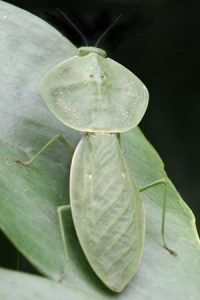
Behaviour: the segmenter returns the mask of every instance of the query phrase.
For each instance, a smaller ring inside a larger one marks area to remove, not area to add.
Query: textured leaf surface
[[[65,299],[75,300],[79,299],[84,300],[88,300],[88,294],[83,291],[72,285],[68,285],[67,290],[65,286],[37,276],[28,275],[20,272],[16,272],[5,270],[7,269],[0,268],[0,295],[2,300],[9,300],[13,299],[18,300],[28,300],[26,299],[33,300],[55,300],[55,298],[61,300],[67,300]]]
[[[1,67],[0,80],[1,84],[0,95],[0,207],[0,228],[14,244],[29,260],[39,271],[54,280],[58,280],[64,269],[64,253],[59,231],[56,207],[68,202],[68,176],[71,158],[60,144],[53,145],[30,166],[25,167],[15,164],[14,159],[16,155],[24,159],[29,158],[53,136],[58,133],[63,134],[74,147],[80,138],[79,134],[62,125],[51,113],[45,105],[38,92],[38,87],[40,79],[51,67],[75,53],[75,47],[47,24],[28,13],[0,1],[0,17],[1,21],[0,36],[1,40],[0,47]],[[147,191],[142,194],[144,200],[146,215],[146,234],[144,251],[139,269],[132,281],[120,295],[116,295],[108,291],[95,275],[89,266],[81,250],[75,234],[70,214],[65,214],[68,249],[67,274],[63,283],[63,287],[66,291],[66,298],[69,291],[68,285],[64,286],[67,282],[89,293],[87,299],[106,299],[115,298],[120,299],[153,300],[157,299],[162,300],[174,299],[181,300],[195,300],[200,298],[200,288],[199,284],[200,270],[200,245],[194,222],[194,217],[169,180],[168,189],[168,198],[166,236],[169,244],[179,255],[175,258],[169,255],[162,247],[160,231],[161,221],[161,210],[163,195],[162,186]],[[133,131],[123,134],[121,143],[128,166],[138,185],[142,186],[163,176],[163,165],[157,154],[137,128]],[[80,296],[75,299],[85,299]],[[59,299],[56,292],[55,299]],[[45,293],[41,288],[41,293]]]
[[[120,148],[117,136],[112,134],[103,134],[99,135],[88,135],[83,137],[77,147],[72,160],[70,180],[70,200],[73,218],[76,230],[84,252],[95,272],[110,289],[114,291],[121,291],[130,281],[137,269],[142,254],[144,239],[144,210],[142,200],[139,192],[134,182],[131,177]]]

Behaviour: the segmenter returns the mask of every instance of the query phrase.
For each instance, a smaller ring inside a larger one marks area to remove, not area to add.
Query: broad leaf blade
[[[38,93],[39,80],[51,67],[75,53],[75,47],[47,24],[28,13],[1,1],[0,8],[1,28],[0,32],[1,42],[0,46],[1,68],[0,79],[2,86],[0,93],[0,133],[1,145],[0,168],[0,228],[23,254],[31,261],[38,270],[54,280],[58,280],[64,270],[65,262],[63,247],[60,235],[56,207],[68,203],[68,177],[71,158],[59,144],[55,145],[50,148],[36,161],[31,165],[26,167],[15,164],[14,160],[15,156],[25,159],[29,158],[57,133],[63,134],[74,147],[78,141],[81,135],[64,126],[51,114]],[[100,298],[105,299],[113,298],[126,299],[155,299],[166,300],[170,298],[180,300],[192,299],[197,300],[200,296],[199,284],[200,268],[200,245],[195,226],[193,214],[180,197],[170,181],[168,187],[168,198],[166,236],[169,245],[178,252],[178,257],[174,258],[167,253],[162,247],[160,231],[161,221],[161,210],[163,195],[163,187],[158,187],[147,191],[142,194],[144,200],[146,213],[146,231],[145,246],[141,264],[137,273],[125,291],[117,296],[113,294],[101,284],[85,260],[75,236],[72,224],[68,223],[70,231],[66,228],[68,240],[69,253],[65,282],[71,282],[92,294],[88,299]],[[163,176],[163,165],[156,152],[146,140],[138,128],[122,135],[122,146],[127,163],[132,174],[140,186],[144,185]]]
[[[15,157],[19,156],[25,159],[41,146],[59,130],[59,123],[53,118],[43,102],[38,92],[39,79],[51,67],[49,63],[53,65],[75,52],[75,47],[51,27],[46,25],[42,20],[26,12],[5,3],[1,2],[0,16],[2,23],[0,32],[1,44],[1,66],[0,81],[3,87],[0,91],[0,126],[0,137],[3,142],[1,146],[1,170],[0,174],[1,180],[1,228],[22,252],[34,264],[39,261],[39,270],[56,279],[63,273],[65,262],[63,252],[58,255],[56,249],[62,249],[62,242],[58,234],[59,230],[57,219],[56,205],[65,203],[68,197],[66,180],[68,168],[62,169],[63,164],[67,165],[69,158],[64,151],[62,155],[57,154],[61,159],[56,161],[57,169],[48,163],[48,158],[44,156],[42,161],[47,163],[42,166],[43,174],[36,168],[23,168],[15,163]],[[60,180],[61,194],[57,194],[55,174]],[[41,175],[39,187],[35,184]],[[50,58],[52,52],[56,53],[54,59]],[[53,50],[55,44],[59,44],[57,50]],[[42,231],[42,243],[38,238]],[[29,30],[23,24],[29,24]],[[41,121],[44,127],[41,131]],[[39,44],[44,46],[39,48]],[[39,192],[41,187],[43,192]],[[49,223],[47,227],[43,225]],[[51,172],[47,167],[50,166]],[[51,193],[52,197],[48,198]],[[43,193],[46,190],[47,194]]]
[[[56,300],[54,299],[64,300],[68,299],[73,300],[89,300],[90,295],[86,293],[80,289],[74,286],[69,284],[67,287],[62,285],[40,277],[26,274],[25,273],[10,271],[0,268],[0,293],[1,299],[5,300],[9,300],[13,299],[18,300],[28,300],[26,299],[33,300],[39,299],[46,300]],[[102,298],[97,298],[95,299],[99,300]]]

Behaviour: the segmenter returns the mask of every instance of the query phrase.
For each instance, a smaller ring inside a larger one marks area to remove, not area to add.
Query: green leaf
[[[37,276],[29,275],[19,272],[9,271],[5,269],[0,268],[0,293],[1,299],[5,300],[9,300],[13,299],[18,300],[40,300],[38,299],[47,300],[56,300],[54,299],[64,300],[68,299],[73,300],[88,300],[89,295],[80,289],[72,285],[68,284],[66,291],[66,286],[51,281]]]
[[[172,256],[162,248],[162,244],[160,231],[163,194],[163,187],[156,187],[141,193],[144,200],[146,215],[146,234],[144,251],[139,269],[129,286],[119,295],[110,292],[97,278],[88,264],[83,254],[75,234],[70,213],[65,214],[65,229],[68,247],[68,258],[66,264],[58,222],[57,211],[57,206],[69,203],[68,192],[68,179],[71,157],[59,143],[53,145],[30,166],[23,166],[15,163],[15,156],[25,160],[30,158],[51,138],[56,134],[63,134],[74,148],[80,138],[80,134],[61,124],[50,112],[39,95],[38,88],[41,77],[53,66],[76,53],[76,48],[58,32],[37,17],[4,2],[0,2],[0,17],[1,21],[0,38],[0,49],[1,67],[0,80],[1,84],[0,97],[0,229],[26,258],[44,275],[52,279],[46,286],[52,286],[52,298],[59,298],[59,293],[66,290],[66,297],[73,294],[76,299],[83,299],[86,292],[88,299],[108,299],[112,298],[141,300],[150,299],[166,300],[171,299],[183,300],[190,299],[195,300],[200,298],[199,278],[200,274],[200,243],[196,230],[194,216],[188,207],[179,195],[170,181],[168,183],[168,199],[166,225],[166,239],[170,247],[178,253],[177,257]],[[142,186],[162,177],[164,173],[163,164],[155,151],[142,134],[137,128],[122,135],[121,143],[128,166],[138,185]],[[54,288],[55,282],[62,276],[66,268],[63,285],[59,286],[62,290]],[[20,276],[15,273],[17,289],[25,293],[26,285],[20,286]],[[42,289],[43,278],[38,279],[38,293],[45,296],[48,291]],[[71,285],[80,288],[83,292],[79,297],[76,290],[70,289]],[[4,292],[12,293],[5,283]],[[12,275],[8,273],[8,277],[12,279]]]

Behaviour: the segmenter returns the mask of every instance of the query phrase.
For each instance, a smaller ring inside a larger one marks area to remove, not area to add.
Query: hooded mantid
[[[90,265],[96,274],[105,285],[113,291],[120,292],[126,287],[136,272],[141,259],[145,235],[145,218],[141,192],[156,185],[164,184],[165,188],[162,218],[162,237],[165,249],[175,255],[173,251],[166,246],[164,234],[164,229],[166,205],[166,179],[162,178],[144,187],[137,186],[125,160],[120,144],[120,134],[136,127],[141,120],[147,108],[149,95],[146,87],[132,72],[107,56],[106,52],[99,48],[86,46],[78,49],[77,55],[62,62],[49,71],[42,79],[40,83],[40,92],[47,105],[52,112],[61,122],[70,127],[84,133],[74,153],[71,147],[63,136],[58,135],[53,138],[30,160],[26,162],[17,159],[17,161],[27,165],[34,161],[48,146],[58,139],[63,142],[66,148],[73,153],[70,174],[70,206],[63,206],[58,208],[59,222],[66,256],[67,250],[63,226],[62,211],[71,210],[73,220],[78,239],[85,255]]]

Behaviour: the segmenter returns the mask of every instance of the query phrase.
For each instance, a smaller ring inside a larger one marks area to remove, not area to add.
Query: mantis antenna
[[[75,25],[69,17],[61,10],[57,8],[56,9],[64,18],[77,32],[81,37],[85,43],[86,46],[88,46],[88,43],[86,38],[79,28]]]
[[[109,30],[114,26],[122,15],[121,13],[115,20],[103,33],[99,38],[96,43],[95,46],[96,48],[102,38],[106,35]]]

